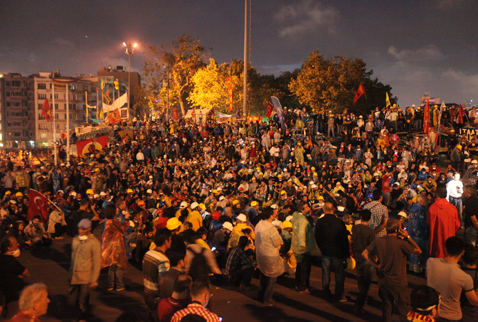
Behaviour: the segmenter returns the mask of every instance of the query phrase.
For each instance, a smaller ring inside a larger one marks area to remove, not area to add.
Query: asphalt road
[[[336,322],[355,321],[381,321],[380,301],[376,279],[371,288],[368,302],[365,308],[366,314],[360,317],[353,315],[352,308],[358,293],[357,285],[354,273],[347,274],[345,289],[348,302],[340,303],[330,303],[322,298],[321,283],[321,269],[315,265],[312,269],[311,280],[311,294],[301,294],[294,290],[295,282],[293,276],[280,277],[275,288],[275,302],[273,307],[264,307],[257,300],[257,290],[241,291],[217,280],[212,286],[213,295],[209,307],[214,312],[223,318],[224,322],[317,321],[332,321]],[[32,272],[31,276],[25,279],[27,283],[43,282],[48,286],[51,301],[47,315],[42,317],[42,321],[77,321],[78,312],[74,304],[74,298],[69,294],[67,278],[70,261],[70,251],[71,238],[67,238],[54,241],[53,246],[22,252],[19,261]],[[134,316],[145,317],[146,313],[146,307],[143,300],[142,272],[135,267],[130,265],[125,276],[126,290],[122,292],[112,291],[106,291],[107,281],[107,269],[103,270],[99,282],[99,286],[92,294],[90,301],[92,318],[87,321],[98,321],[113,322],[122,314],[133,315],[122,321],[135,321]],[[426,283],[425,278],[408,274],[409,286]],[[259,286],[258,278],[254,277],[253,284]],[[334,277],[331,276],[332,283],[331,290],[334,290]]]

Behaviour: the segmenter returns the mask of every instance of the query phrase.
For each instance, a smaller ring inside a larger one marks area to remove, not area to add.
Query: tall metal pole
[[[247,116],[247,72],[249,60],[249,16],[250,0],[245,0],[245,13],[244,36],[244,84],[243,93],[244,97],[243,104],[243,114],[246,118]]]
[[[52,77],[52,89],[53,107],[53,136],[54,154],[54,163],[56,167],[57,165],[57,155],[56,136],[56,118],[55,99],[55,86]]]
[[[130,80],[131,60],[131,54],[128,55],[129,59],[128,76],[128,93],[127,97],[128,111],[128,119],[130,116]]]
[[[70,122],[69,115],[69,83],[65,84],[66,90],[66,104],[67,110],[66,108],[67,118],[67,124],[66,128],[67,134],[67,161],[71,160],[70,159],[70,148],[69,129],[69,120]]]

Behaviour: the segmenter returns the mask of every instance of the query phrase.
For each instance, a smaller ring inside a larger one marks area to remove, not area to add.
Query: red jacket
[[[460,227],[460,219],[456,207],[450,203],[445,199],[438,198],[430,207],[427,214],[427,223],[430,228],[430,256],[438,258],[445,258],[445,243],[448,238],[456,235],[456,233]]]

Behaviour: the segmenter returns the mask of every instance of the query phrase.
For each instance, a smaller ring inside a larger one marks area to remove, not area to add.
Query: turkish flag
[[[173,116],[174,120],[178,120],[179,119],[178,114],[177,107],[175,106],[173,110]]]
[[[49,99],[45,99],[45,100],[42,107],[42,114],[44,118],[48,121],[50,121],[52,118],[52,113],[48,100]]]
[[[268,101],[267,105],[266,116],[267,118],[271,118],[270,117],[274,108],[274,106],[270,103]]]
[[[49,200],[42,194],[36,190],[30,189],[29,196],[29,203],[26,220],[32,221],[34,216],[39,215],[41,218],[42,223],[48,223],[49,215]]]
[[[430,106],[428,98],[424,109],[424,118],[423,123],[424,133],[427,134],[429,133],[430,119]]]
[[[354,98],[354,105],[358,99],[364,94],[365,94],[365,90],[364,89],[363,84],[360,84],[360,85]]]

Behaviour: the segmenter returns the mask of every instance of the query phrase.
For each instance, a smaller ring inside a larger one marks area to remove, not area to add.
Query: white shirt
[[[461,198],[462,197],[463,189],[463,184],[462,182],[458,180],[458,181],[454,179],[448,183],[446,187],[447,191],[447,199],[449,202],[449,197],[457,198]]]

